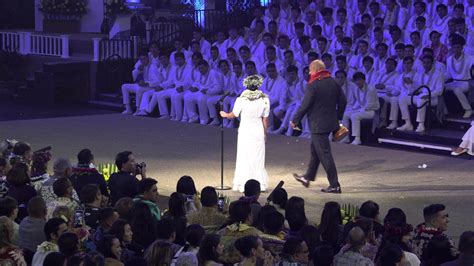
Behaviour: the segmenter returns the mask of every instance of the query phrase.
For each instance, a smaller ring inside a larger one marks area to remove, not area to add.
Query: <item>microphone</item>
[[[225,91],[224,93],[219,100],[219,102],[221,102],[232,92],[228,91]]]

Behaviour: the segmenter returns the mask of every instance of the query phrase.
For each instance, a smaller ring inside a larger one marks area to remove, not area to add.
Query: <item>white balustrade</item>
[[[21,41],[22,37],[20,33],[12,32],[0,32],[0,41],[1,39],[0,48],[1,50],[10,51],[14,51],[21,52]]]
[[[56,36],[33,34],[29,32],[0,32],[0,41],[1,39],[0,48],[1,50],[12,51],[16,51],[20,53],[25,55],[30,54],[52,56],[56,56],[64,58],[69,58],[69,36],[66,35]]]
[[[138,57],[138,36],[132,36],[131,39],[111,39],[113,40],[96,38],[93,39],[94,47],[94,61],[98,61],[106,59],[111,56],[116,55],[120,56],[120,58],[125,59],[129,59]]]

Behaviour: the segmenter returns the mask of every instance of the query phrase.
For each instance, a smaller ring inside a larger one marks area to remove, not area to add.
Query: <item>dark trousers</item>
[[[316,177],[317,171],[320,164],[322,164],[326,172],[330,187],[339,187],[340,185],[338,181],[336,166],[332,155],[330,143],[329,138],[329,133],[317,133],[319,134],[312,133],[311,136],[312,143],[311,144],[311,157],[305,177],[308,180],[314,181]]]

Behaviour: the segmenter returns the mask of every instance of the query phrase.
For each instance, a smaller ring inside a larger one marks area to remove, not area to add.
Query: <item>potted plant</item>
[[[73,33],[80,32],[80,21],[81,17],[87,13],[87,0],[41,0],[39,6],[39,10],[43,13],[44,17],[43,22],[43,30],[47,32],[62,33]]]

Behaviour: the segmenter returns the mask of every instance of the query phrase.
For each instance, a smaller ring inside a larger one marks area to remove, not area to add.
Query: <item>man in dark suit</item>
[[[342,89],[332,77],[331,79],[331,73],[326,70],[323,61],[316,60],[310,63],[310,73],[311,77],[308,83],[303,101],[293,119],[290,123],[294,129],[298,129],[297,125],[301,122],[302,118],[307,114],[311,132],[311,159],[306,173],[302,176],[294,174],[295,179],[300,182],[307,188],[310,182],[315,180],[316,175],[320,162],[328,175],[329,187],[320,191],[330,193],[341,193],[341,189],[338,180],[337,171],[331,151],[329,139],[329,134],[340,129],[339,121],[342,120],[346,105],[346,98]]]

